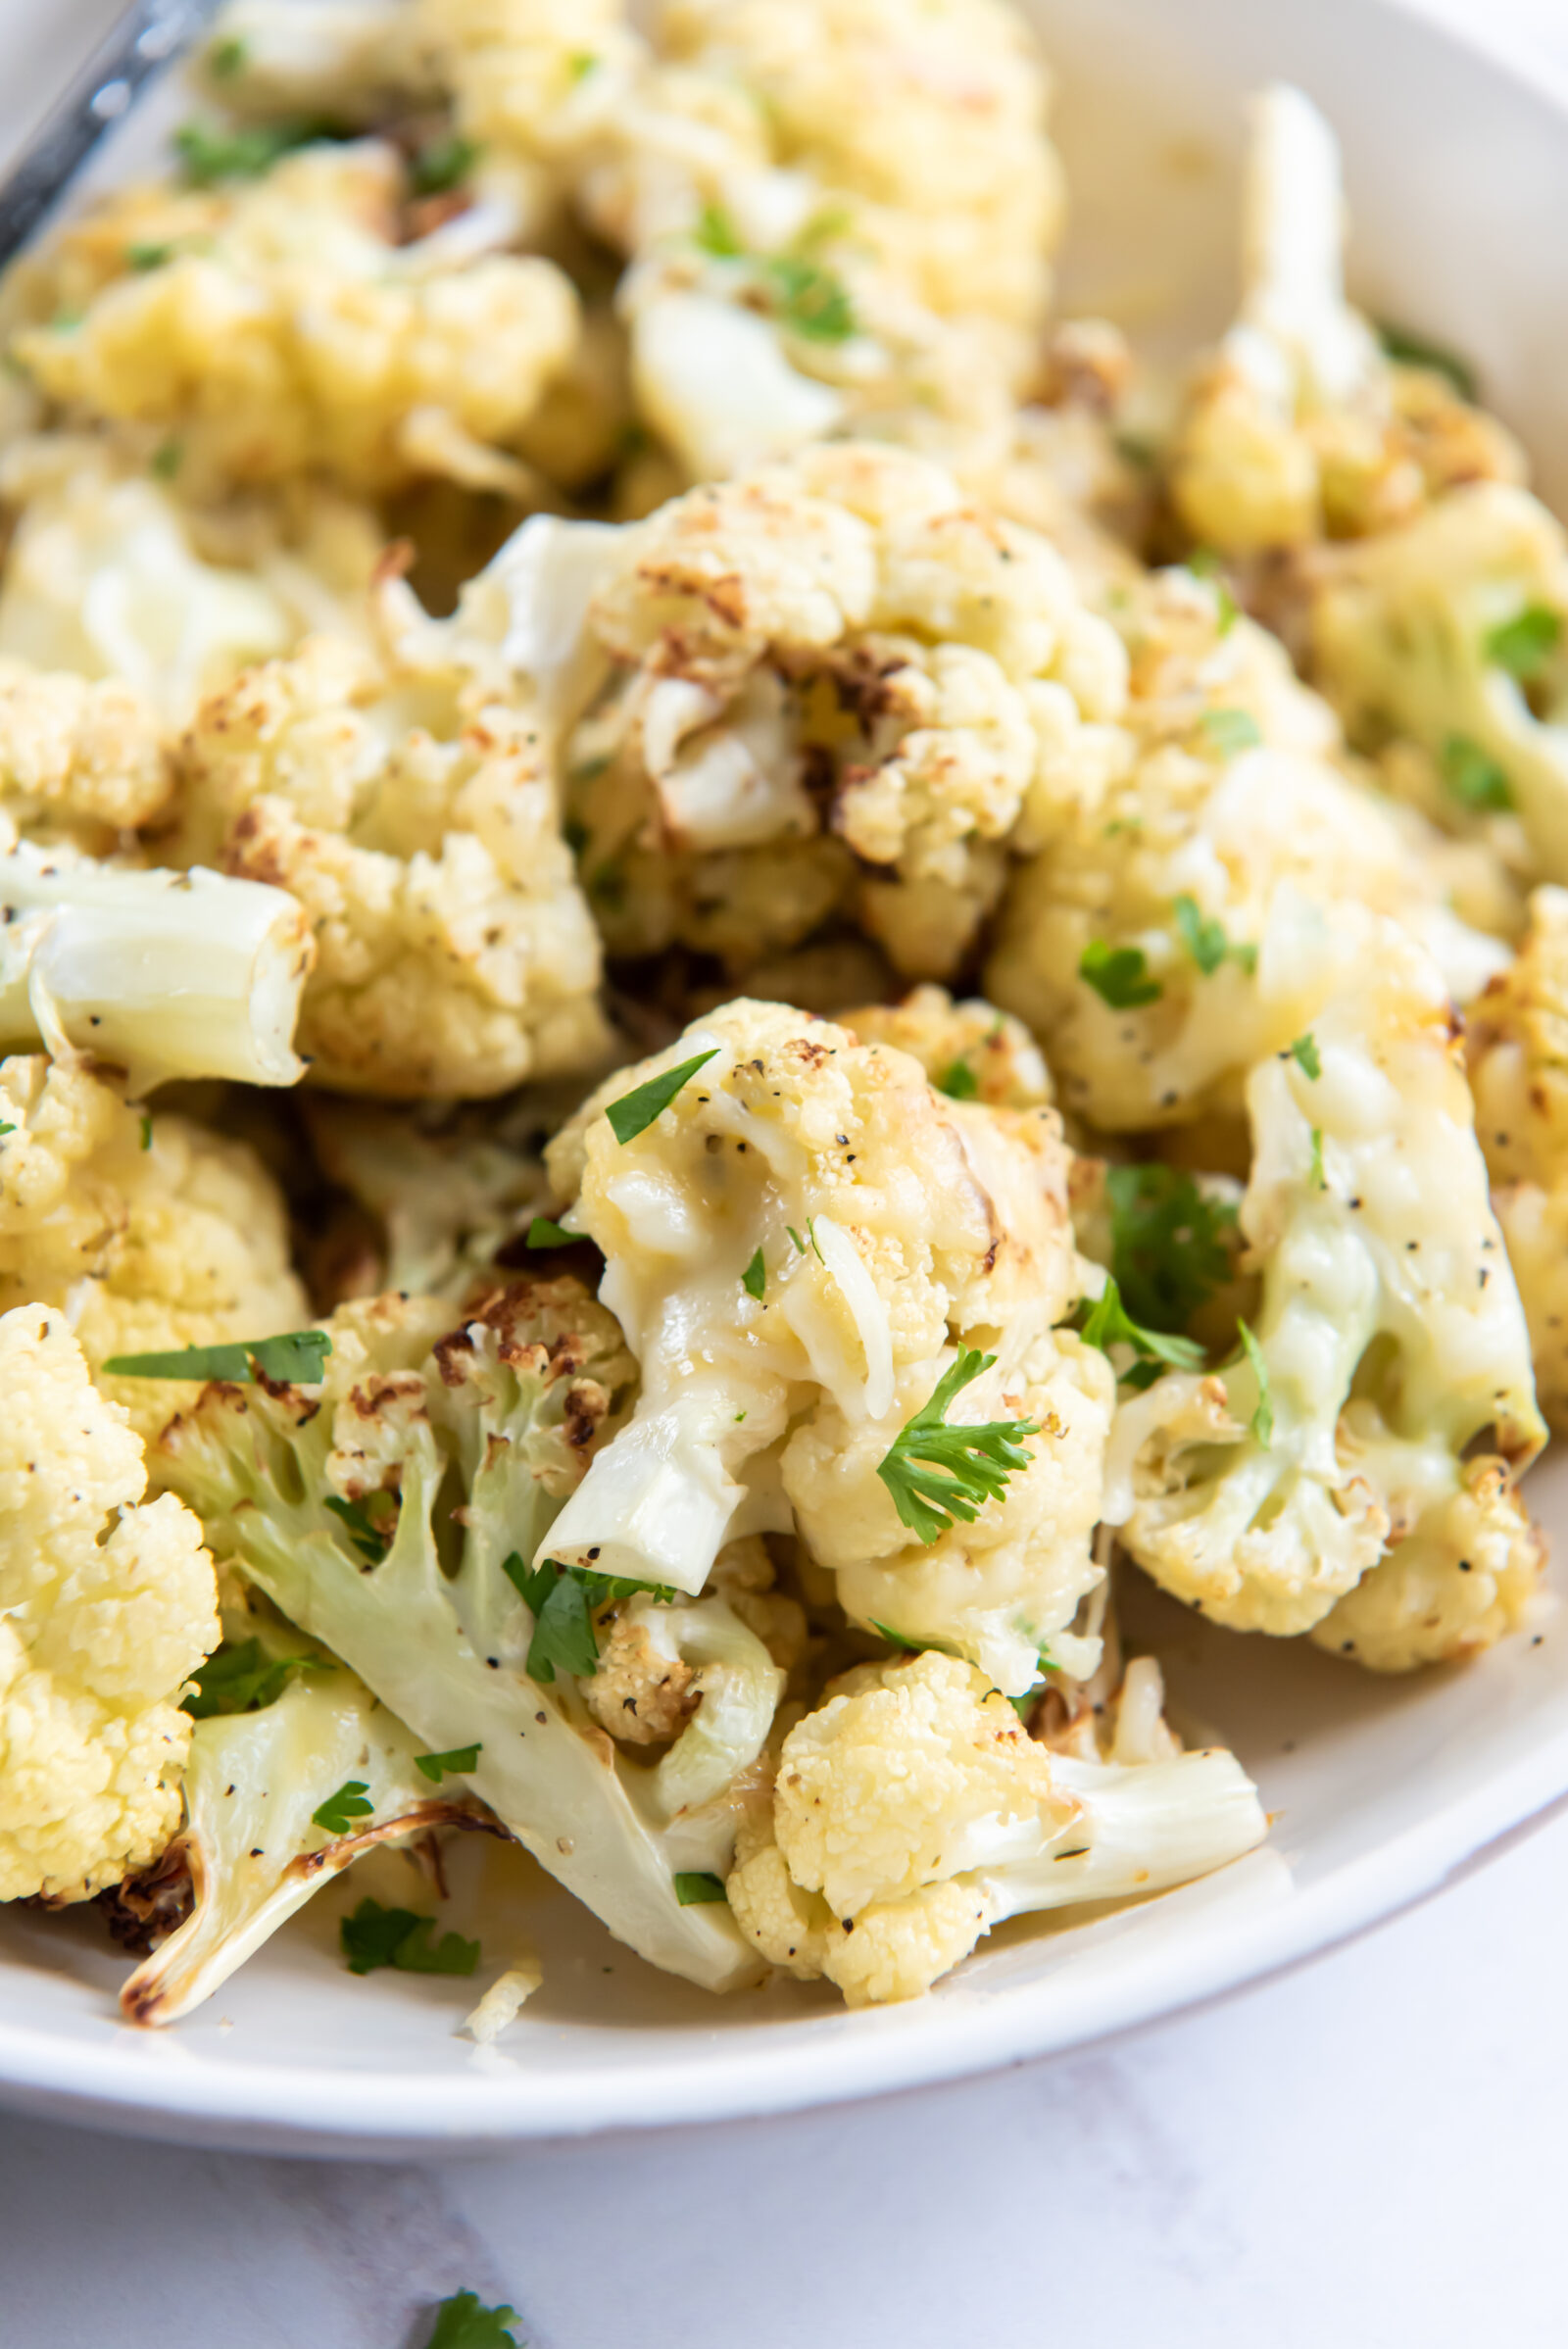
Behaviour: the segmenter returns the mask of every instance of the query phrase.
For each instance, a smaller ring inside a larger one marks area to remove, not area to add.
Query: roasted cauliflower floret
[[[35,1300],[69,1309],[87,1361],[123,1419],[148,1440],[199,1390],[188,1383],[104,1377],[98,1365],[111,1356],[269,1336],[300,1326],[307,1302],[290,1266],[286,1214],[276,1187],[250,1149],[176,1115],[132,1110],[113,1088],[81,1070],[31,1055],[0,1062],[0,1305]]]
[[[588,610],[588,633],[612,665],[606,685],[566,746],[567,802],[584,837],[583,869],[612,953],[650,953],[676,941],[722,954],[733,970],[793,945],[836,910],[850,911],[906,975],[942,977],[959,961],[1003,883],[1005,848],[1034,790],[1072,795],[1075,778],[1103,762],[1105,724],[1122,703],[1126,661],[1113,630],[1086,611],[1063,564],[1046,543],[967,503],[950,477],[921,460],[881,448],[822,449],[732,484],[696,490],[620,535]]]
[[[1467,1044],[1478,1133],[1491,1174],[1494,1202],[1525,1302],[1542,1406],[1555,1427],[1568,1426],[1568,892],[1546,886],[1532,897],[1530,928],[1516,961],[1493,983],[1477,1007]]]
[[[597,1005],[598,943],[558,826],[544,740],[537,719],[492,699],[458,669],[406,672],[340,643],[318,639],[292,661],[255,670],[202,707],[181,747],[186,861],[220,860],[230,872],[289,889],[310,915],[318,952],[302,1006],[299,1045],[323,1082],[393,1097],[468,1097],[497,1093],[526,1078],[591,1066],[603,1057],[608,1033]]]
[[[62,1314],[31,1301],[0,1318],[0,1901],[38,1896],[53,1904],[83,1900],[149,1863],[164,1848],[180,1817],[179,1780],[192,1730],[176,1699],[186,1679],[219,1642],[216,1579],[197,1520],[171,1494],[146,1503],[143,1452],[122,1410],[95,1391],[76,1341]]]
[[[770,1814],[758,1812],[743,1826],[726,1889],[736,1922],[772,1964],[807,1979],[825,1975],[854,2006],[918,1996],[968,1953],[994,1923],[1008,1915],[1198,1874],[1247,1849],[1264,1831],[1254,1794],[1230,1755],[1210,1752],[1129,1769],[1066,1760],[1034,1741],[984,1674],[951,1656],[929,1654],[856,1670],[834,1685],[823,1704],[789,1730],[779,1753]],[[1154,1876],[1142,1870],[1157,1848]]]
[[[1021,1021],[982,1001],[956,1002],[941,988],[928,985],[917,988],[897,1005],[873,1005],[842,1012],[842,1022],[864,1043],[887,1044],[917,1058],[936,1090],[956,1100],[978,1100],[990,1107],[1029,1109],[1051,1104],[1053,1095],[1051,1078],[1042,1055]]]
[[[1506,960],[1506,950],[1460,918],[1453,901],[1489,927],[1511,919],[1514,900],[1483,851],[1454,850],[1417,816],[1372,795],[1338,764],[1339,733],[1331,711],[1292,677],[1283,650],[1260,629],[1222,607],[1210,583],[1180,569],[1157,576],[1125,606],[1133,689],[1118,730],[1123,748],[1091,790],[1058,799],[1037,788],[1020,830],[1040,851],[1014,867],[986,973],[987,994],[1027,1021],[1049,1054],[1065,1106],[1108,1131],[1189,1123],[1210,1111],[1236,1112],[1248,1065],[1291,1038],[1270,1028],[1255,980],[1257,954],[1278,891],[1289,884],[1326,901],[1352,898],[1399,919],[1435,951],[1457,998],[1470,999]]]
[[[483,487],[518,487],[517,468],[494,462],[512,448],[576,347],[581,316],[570,280],[550,261],[487,249],[511,236],[511,219],[466,244],[450,229],[402,243],[408,184],[404,161],[390,144],[371,140],[303,149],[250,181],[166,195],[151,242],[145,203],[135,195],[109,200],[127,214],[121,271],[66,321],[22,328],[12,339],[17,361],[47,398],[75,418],[174,436],[182,474],[204,486],[265,485],[318,472],[356,492],[384,493],[424,473],[449,473]]]
[[[67,837],[89,849],[112,847],[115,835],[152,822],[166,809],[174,779],[158,719],[136,689],[118,678],[91,680],[67,672],[38,670],[22,661],[0,658],[0,807],[24,832]]]
[[[606,1252],[605,1294],[641,1363],[644,1392],[631,1423],[601,1456],[552,1533],[552,1555],[616,1575],[700,1591],[723,1542],[747,1532],[797,1530],[856,1619],[974,1655],[1004,1688],[1019,1692],[1037,1680],[1040,1648],[1092,1665],[1099,1648],[1068,1632],[1081,1596],[1101,1579],[1090,1552],[1113,1386],[1105,1356],[1059,1328],[1081,1287],[1066,1206],[1067,1158],[1054,1111],[998,1109],[938,1095],[909,1055],[784,1007],[742,1001],[714,1010],[656,1059],[608,1081],[549,1148],[546,1160],[568,1220]],[[1018,1422],[1018,1468],[986,1495],[911,1534],[878,1466],[959,1360],[967,1366],[949,1425]],[[697,1062],[660,1115],[618,1140],[619,1102]]]
[[[1461,1466],[1459,1486],[1421,1514],[1413,1529],[1312,1628],[1314,1642],[1377,1672],[1403,1672],[1434,1663],[1458,1661],[1484,1650],[1527,1622],[1545,1560],[1544,1544],[1501,1460],[1484,1457]]]
[[[1359,537],[1401,523],[1458,482],[1522,479],[1524,460],[1510,434],[1462,399],[1434,368],[1390,366],[1367,322],[1345,302],[1342,252],[1344,229],[1338,148],[1328,124],[1298,89],[1275,85],[1254,100],[1245,206],[1246,290],[1240,318],[1192,388],[1171,456],[1171,488],[1179,515],[1200,543],[1238,557],[1331,538]]]
[[[1259,955],[1259,992],[1293,1003],[1301,1025],[1293,1043],[1254,1070],[1247,1088],[1254,1155],[1239,1222],[1263,1285],[1255,1328],[1235,1361],[1213,1377],[1170,1373],[1121,1409],[1104,1511],[1133,1556],[1166,1589],[1230,1627],[1287,1634],[1312,1629],[1386,1554],[1417,1542],[1407,1583],[1416,1590],[1452,1545],[1462,1492],[1482,1492],[1466,1449],[1489,1429],[1494,1450],[1479,1458],[1504,1485],[1542,1443],[1521,1305],[1494,1217],[1448,1001],[1436,967],[1400,930],[1344,906],[1331,916],[1298,902],[1279,908]],[[1529,1576],[1537,1548],[1525,1517],[1498,1502],[1490,1517],[1519,1544],[1510,1575]],[[1501,1606],[1471,1627],[1471,1645],[1506,1616]],[[1409,1626],[1404,1662],[1423,1660],[1420,1635]],[[1399,1662],[1393,1637],[1381,1648],[1387,1669]]]

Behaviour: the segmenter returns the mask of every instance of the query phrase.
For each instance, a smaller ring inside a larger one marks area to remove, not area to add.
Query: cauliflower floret
[[[163,1849],[180,1817],[179,1780],[192,1726],[176,1702],[182,1684],[219,1642],[216,1576],[196,1519],[171,1494],[143,1503],[146,1476],[140,1446],[122,1410],[94,1391],[79,1347],[61,1314],[31,1302],[0,1317],[0,1901],[38,1896],[56,1904],[85,1899],[147,1864]]]
[[[1462,399],[1430,367],[1389,366],[1367,322],[1345,302],[1342,256],[1344,221],[1338,148],[1327,122],[1298,89],[1276,85],[1254,100],[1245,207],[1246,292],[1239,319],[1192,388],[1172,452],[1171,486],[1178,513],[1197,540],[1228,554],[1244,555],[1334,537],[1358,537],[1401,522],[1458,482],[1522,479],[1523,458],[1510,434]]]
[[[907,1054],[781,1006],[742,1001],[714,1010],[655,1060],[608,1081],[549,1148],[546,1160],[559,1197],[608,1258],[603,1292],[640,1360],[644,1392],[631,1424],[601,1456],[552,1533],[552,1555],[617,1575],[700,1591],[726,1538],[795,1527],[858,1619],[974,1654],[1003,1688],[1020,1692],[1036,1680],[1041,1644],[1092,1654],[1067,1632],[1082,1594],[1102,1578],[1089,1552],[1113,1387],[1105,1357],[1055,1327],[1079,1297],[1080,1273],[1066,1209],[1067,1155],[1054,1111],[995,1109],[939,1096]],[[1024,1463],[967,1523],[956,1520],[927,1544],[903,1524],[878,1465],[952,1364],[954,1347],[996,1355],[983,1374],[974,1364],[949,1424],[1020,1421]],[[661,1115],[620,1142],[607,1109],[668,1070],[707,1055]]]
[[[290,1265],[286,1213],[277,1189],[250,1149],[175,1115],[139,1113],[88,1071],[30,1056],[0,1062],[0,1306],[37,1299],[69,1310],[86,1357],[122,1418],[148,1440],[200,1391],[190,1383],[104,1377],[97,1367],[109,1356],[269,1336],[300,1326],[309,1308]]]
[[[24,831],[64,835],[90,849],[111,847],[115,834],[152,822],[165,810],[173,790],[173,777],[157,717],[136,688],[118,678],[91,680],[67,672],[38,670],[22,661],[0,658],[0,807]]]
[[[900,1004],[867,1006],[842,1012],[842,1022],[863,1042],[889,1045],[917,1058],[936,1089],[956,1100],[978,1100],[991,1107],[1029,1109],[1050,1105],[1053,1099],[1052,1079],[1040,1052],[1019,1020],[980,1000],[955,1003],[945,990],[929,985],[914,989]]]
[[[770,1815],[758,1812],[743,1825],[726,1889],[738,1926],[772,1963],[805,1979],[825,1975],[854,2006],[918,1996],[968,1953],[992,1924],[1008,1915],[1177,1882],[1237,1856],[1262,1837],[1264,1823],[1250,1786],[1230,1755],[1211,1751],[1126,1768],[1068,1760],[1034,1742],[984,1674],[947,1655],[929,1654],[851,1672],[783,1737]]]
[[[1477,1007],[1468,1043],[1477,1130],[1492,1177],[1494,1205],[1507,1243],[1528,1317],[1542,1406],[1555,1427],[1568,1427],[1568,892],[1546,886],[1531,900],[1531,926],[1516,962],[1491,986]]]
[[[1481,483],[1453,493],[1404,527],[1344,553],[1325,569],[1311,605],[1311,653],[1316,676],[1354,738],[1374,749],[1401,737],[1385,761],[1386,778],[1451,829],[1524,835],[1525,858],[1544,880],[1568,880],[1568,542],[1557,520],[1528,491]]]
[[[64,321],[22,328],[11,339],[17,361],[46,397],[79,418],[175,436],[181,474],[216,491],[321,472],[356,492],[384,493],[423,473],[450,473],[483,487],[523,487],[527,477],[503,461],[575,348],[581,319],[572,284],[551,261],[485,249],[507,241],[516,223],[505,218],[459,238],[460,222],[402,243],[407,169],[394,146],[369,140],[305,148],[252,180],[166,196],[152,245],[141,196],[111,198],[134,226],[122,240],[122,271]]]
[[[1461,1467],[1459,1486],[1423,1512],[1413,1530],[1311,1629],[1313,1642],[1375,1671],[1401,1672],[1479,1653],[1526,1623],[1546,1558],[1543,1537],[1531,1522],[1502,1461],[1482,1457]]]
[[[1434,950],[1456,996],[1467,1001],[1505,963],[1507,951],[1458,918],[1452,899],[1491,924],[1508,920],[1513,904],[1481,851],[1464,862],[1421,819],[1375,797],[1334,761],[1340,741],[1332,712],[1293,679],[1283,650],[1260,629],[1219,606],[1212,586],[1180,569],[1160,575],[1124,608],[1132,647],[1132,693],[1121,722],[1122,753],[1095,790],[1057,799],[1036,790],[1020,830],[1040,853],[1015,866],[986,974],[987,993],[1028,1021],[1050,1057],[1066,1106],[1108,1132],[1188,1123],[1211,1111],[1236,1113],[1247,1068],[1297,1031],[1271,1028],[1255,982],[1257,953],[1279,889],[1290,884],[1326,901],[1354,899],[1397,918]]]
[[[0,657],[39,668],[115,681],[116,696],[135,690],[166,723],[183,724],[201,695],[224,685],[247,663],[288,651],[309,628],[352,631],[380,555],[383,536],[368,512],[314,487],[307,502],[212,510],[190,505],[151,478],[112,460],[99,444],[61,434],[9,447],[0,463],[0,497],[18,507],[0,579]]]
[[[1107,725],[1124,701],[1125,658],[1113,630],[1086,611],[1063,564],[1046,543],[967,503],[950,476],[922,460],[879,448],[821,449],[733,484],[696,490],[620,535],[588,611],[588,633],[612,669],[566,747],[567,803],[583,836],[583,867],[612,953],[651,953],[677,941],[724,955],[732,971],[790,947],[837,911],[852,912],[906,976],[944,976],[961,960],[1005,876],[1004,851],[1032,792],[1071,793],[1103,762]]]
[[[1259,994],[1291,1004],[1300,1026],[1295,1042],[1255,1069],[1247,1087],[1254,1159],[1239,1221],[1263,1282],[1255,1332],[1234,1363],[1212,1378],[1171,1373],[1122,1408],[1113,1440],[1104,1515],[1133,1556],[1165,1588],[1229,1627],[1286,1634],[1311,1629],[1391,1550],[1412,1540],[1427,1570],[1452,1547],[1455,1498],[1473,1475],[1465,1451],[1489,1428],[1494,1451],[1483,1463],[1505,1479],[1532,1457],[1542,1441],[1520,1301],[1491,1208],[1449,1003],[1435,966],[1400,930],[1343,906],[1331,917],[1298,900],[1278,907],[1259,956]],[[1511,1517],[1518,1574],[1533,1572],[1534,1537],[1520,1512]],[[1405,1661],[1421,1661],[1421,1639],[1411,1638]]]
[[[289,889],[310,915],[318,953],[304,995],[298,1043],[319,1081],[399,1098],[479,1096],[603,1060],[608,1034],[597,1003],[598,943],[560,834],[540,724],[526,713],[489,700],[480,683],[457,669],[404,669],[324,638],[306,645],[294,660],[255,670],[202,707],[181,747],[185,861],[220,860],[230,872]]]
[[[674,1647],[659,1637],[663,1629],[658,1610],[618,1613],[601,1640],[598,1665],[583,1687],[584,1700],[601,1727],[626,1744],[655,1744],[674,1738],[689,1720],[698,1700],[697,1674]]]

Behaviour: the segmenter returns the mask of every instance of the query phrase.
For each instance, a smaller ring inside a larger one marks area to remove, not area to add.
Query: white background
[[[1527,2349],[1568,2344],[1568,2263],[1561,2251],[1568,2171],[1568,1998],[1564,1998],[1568,1819],[1561,1819],[1416,1913],[1308,1969],[1102,2049],[944,2090],[795,2120],[552,2147],[486,2163],[372,2168],[185,2154],[0,2120],[0,2345],[14,2349],[417,2349],[434,2301],[462,2285],[514,2304],[533,2349],[783,2349],[808,2335],[824,2349],[963,2349],[989,2336],[1012,2349],[1094,2336],[1101,2349],[1149,2340],[1165,2349],[1451,2349],[1480,2338]],[[0,0],[0,46],[9,72],[65,50],[73,24],[108,14],[101,0]],[[1568,0],[1508,0],[1508,13],[1568,55]]]

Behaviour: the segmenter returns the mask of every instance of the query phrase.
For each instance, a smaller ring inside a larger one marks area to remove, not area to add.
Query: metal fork
[[[100,42],[0,186],[0,266],[11,260],[80,170],[103,137],[132,108],[146,83],[190,44],[220,5],[220,0],[134,0]]]

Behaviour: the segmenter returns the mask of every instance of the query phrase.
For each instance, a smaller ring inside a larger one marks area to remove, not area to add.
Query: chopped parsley
[[[960,1056],[951,1063],[932,1080],[936,1089],[947,1097],[959,1101],[969,1101],[978,1098],[980,1088],[978,1079],[968,1060]]]
[[[763,1299],[765,1289],[765,1266],[763,1250],[760,1245],[742,1275],[742,1285],[748,1295],[760,1301]]]
[[[1212,586],[1215,595],[1218,632],[1221,637],[1227,636],[1239,615],[1240,610],[1225,575],[1220,556],[1212,549],[1204,547],[1194,550],[1187,558],[1187,569]]]
[[[1029,1466],[1029,1456],[1020,1440],[1039,1431],[1037,1421],[1004,1421],[948,1426],[944,1414],[958,1394],[991,1367],[997,1357],[965,1348],[941,1379],[927,1403],[907,1421],[876,1469],[893,1497],[899,1517],[926,1544],[932,1543],[958,1519],[972,1523],[987,1500],[1003,1496],[1010,1474]]]
[[[133,272],[146,273],[164,266],[173,257],[174,245],[167,242],[134,242],[126,247],[124,257],[126,267]]]
[[[317,120],[229,128],[198,122],[188,122],[175,130],[172,142],[188,185],[210,187],[229,180],[261,177],[287,154],[303,146],[337,135],[335,125]]]
[[[568,58],[567,63],[569,78],[573,84],[581,81],[597,69],[600,59],[596,53],[583,51],[572,53]]]
[[[242,37],[228,36],[215,44],[209,56],[209,67],[214,77],[220,80],[234,78],[244,68],[248,59],[248,45]]]
[[[254,1639],[231,1644],[225,1641],[192,1676],[194,1685],[182,1699],[182,1708],[191,1718],[199,1720],[265,1709],[277,1699],[295,1674],[333,1670],[328,1659],[306,1656],[269,1657],[258,1638]]]
[[[336,1494],[324,1495],[322,1506],[345,1525],[353,1544],[368,1564],[379,1564],[386,1554],[396,1530],[398,1504],[395,1496],[388,1493],[377,1493],[351,1500]]]
[[[1309,1030],[1292,1042],[1288,1049],[1289,1056],[1296,1060],[1309,1081],[1317,1082],[1321,1075],[1321,1057],[1313,1035]]]
[[[434,1939],[435,1919],[403,1909],[387,1907],[368,1896],[352,1914],[340,1920],[340,1938],[350,1972],[361,1976],[384,1968],[428,1975],[472,1976],[480,1957],[480,1943],[448,1931],[438,1942]]]
[[[151,1150],[153,1140],[153,1122],[150,1114],[143,1113],[140,1120],[140,1149],[144,1151]]]
[[[1257,947],[1250,943],[1231,944],[1222,922],[1216,917],[1203,915],[1194,898],[1185,892],[1174,900],[1173,910],[1175,925],[1183,946],[1203,974],[1210,975],[1229,957],[1248,973],[1256,968]]]
[[[1237,1222],[1237,1209],[1231,1202],[1206,1197],[1191,1173],[1157,1162],[1145,1165],[1108,1167],[1105,1178],[1111,1224],[1111,1271],[1130,1321],[1147,1331],[1183,1332],[1196,1312],[1230,1276],[1232,1254],[1226,1238]]]
[[[367,1782],[349,1779],[312,1813],[314,1823],[335,1837],[355,1833],[355,1822],[373,1815],[374,1805],[368,1798]]]
[[[1377,329],[1382,349],[1388,358],[1397,364],[1426,368],[1444,375],[1462,399],[1473,402],[1479,389],[1476,374],[1470,364],[1447,348],[1409,330],[1388,322],[1379,322]]]
[[[1189,1371],[1203,1369],[1206,1359],[1205,1349],[1198,1342],[1181,1335],[1146,1328],[1132,1319],[1122,1301],[1116,1280],[1108,1275],[1103,1292],[1092,1304],[1086,1300],[1079,1308],[1075,1323],[1086,1342],[1108,1353],[1114,1345],[1127,1345],[1138,1358],[1133,1368],[1121,1375],[1124,1383],[1140,1386],[1151,1385],[1163,1366]]]
[[[559,1670],[580,1678],[593,1673],[600,1653],[592,1618],[593,1610],[611,1601],[644,1594],[662,1603],[671,1603],[675,1593],[662,1586],[603,1575],[549,1559],[536,1569],[529,1569],[515,1551],[503,1561],[503,1570],[534,1616],[534,1628],[525,1663],[527,1676],[544,1685],[554,1684]]]
[[[1242,709],[1221,708],[1205,710],[1200,721],[1201,730],[1211,745],[1227,759],[1260,744],[1263,737],[1251,713]]]
[[[464,2289],[442,2302],[437,2309],[435,2325],[424,2349],[520,2349],[511,2325],[517,2322],[516,2313],[508,2303],[489,2308],[480,2302],[474,2292]]]
[[[675,1872],[673,1880],[678,1906],[710,1904],[724,1901],[728,1898],[724,1884],[717,1876],[708,1872]]]
[[[432,141],[417,152],[409,167],[410,190],[417,197],[427,197],[452,191],[468,178],[481,153],[480,145],[462,134],[451,133]]]
[[[465,1747],[440,1753],[425,1753],[415,1756],[416,1769],[432,1783],[439,1784],[446,1774],[465,1775],[474,1770],[481,1747],[480,1740]]]
[[[1309,1170],[1309,1181],[1320,1191],[1328,1189],[1323,1158],[1323,1137],[1321,1128],[1314,1126],[1310,1131],[1311,1154]]]
[[[1113,947],[1103,940],[1096,939],[1083,949],[1078,967],[1079,976],[1098,993],[1108,1007],[1117,1010],[1135,1008],[1158,1001],[1164,992],[1161,983],[1150,974],[1144,950],[1131,946]]]
[[[1259,1399],[1250,1421],[1250,1432],[1265,1449],[1271,1444],[1274,1422],[1268,1367],[1257,1340],[1245,1320],[1238,1319],[1238,1329],[1245,1354],[1258,1382]]]
[[[183,459],[183,446],[177,439],[171,438],[162,443],[153,453],[149,462],[149,468],[156,478],[166,481],[172,480],[178,473]]]
[[[617,1141],[623,1146],[649,1127],[670,1103],[693,1076],[716,1054],[717,1047],[710,1049],[650,1079],[630,1093],[608,1104],[606,1114]]]
[[[1487,658],[1523,682],[1538,677],[1558,646],[1562,635],[1561,614],[1547,606],[1530,605],[1509,620],[1490,630],[1484,640]]]
[[[524,1244],[528,1249],[549,1249],[574,1245],[581,1236],[568,1231],[559,1223],[545,1217],[536,1215],[529,1224]]]
[[[12,1134],[20,1130],[14,1121],[0,1120],[0,1137]]]
[[[711,203],[704,208],[693,239],[700,249],[713,258],[748,265],[770,299],[776,318],[791,331],[805,339],[835,343],[849,339],[858,330],[853,305],[841,278],[807,250],[770,255],[748,252],[729,215]],[[832,229],[819,224],[805,241],[818,243]]]
[[[306,1330],[251,1342],[235,1342],[181,1349],[110,1357],[101,1367],[109,1374],[162,1379],[216,1380],[231,1383],[317,1384],[321,1380],[325,1358],[333,1351],[331,1338],[321,1330]]]
[[[1480,745],[1467,735],[1449,734],[1444,746],[1440,761],[1443,778],[1451,795],[1465,807],[1475,813],[1507,811],[1513,807],[1513,794],[1506,770]]]

